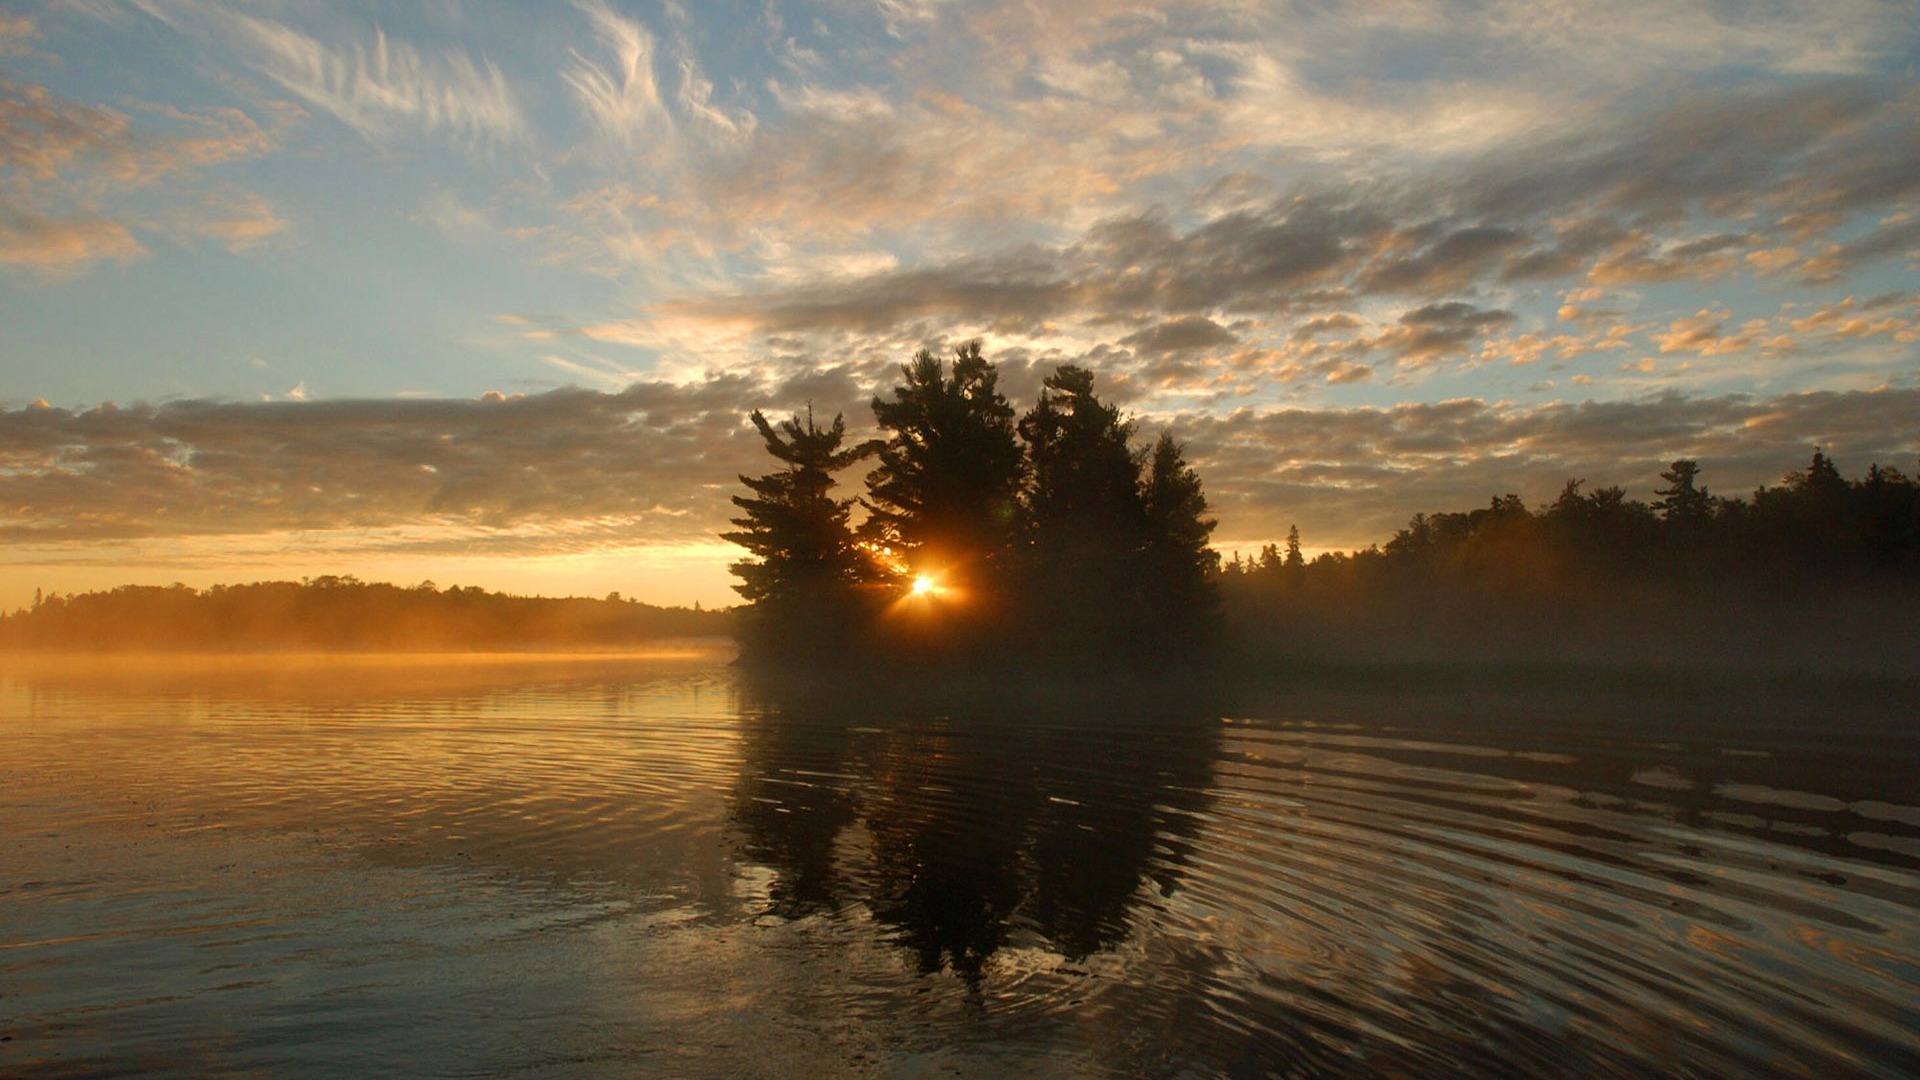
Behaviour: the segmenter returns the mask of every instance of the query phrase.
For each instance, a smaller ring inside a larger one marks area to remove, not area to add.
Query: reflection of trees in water
[[[764,703],[747,707],[742,749],[744,760],[733,800],[732,817],[745,834],[746,855],[776,872],[770,889],[774,915],[795,918],[837,907],[841,901],[833,850],[840,832],[860,816],[847,770],[854,735],[845,728],[815,715],[792,715]]]
[[[929,973],[947,968],[974,980],[1001,946],[1032,936],[1066,957],[1078,959],[1122,941],[1144,882],[1167,894],[1177,887],[1218,749],[1218,714],[1192,696],[1042,693],[892,696],[763,685],[748,688],[742,771],[732,808],[748,857],[773,870],[772,913],[791,918],[863,903]]]

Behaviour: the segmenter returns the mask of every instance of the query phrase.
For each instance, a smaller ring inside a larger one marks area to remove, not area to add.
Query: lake
[[[1863,681],[1652,677],[1324,679],[1258,688],[827,686],[746,678],[710,647],[619,657],[269,657],[5,661],[0,667],[0,1076],[1147,1076],[1910,1076],[1920,1072],[1920,745],[1908,689]]]

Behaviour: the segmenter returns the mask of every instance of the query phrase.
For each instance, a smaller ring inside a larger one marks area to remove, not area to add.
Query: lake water
[[[1920,1072],[1920,734],[1905,707],[1873,684],[1795,684],[1743,691],[1678,679],[1386,687],[1336,684],[1230,692],[762,685],[742,679],[714,652],[614,658],[298,658],[155,662],[13,661],[0,677],[0,1076],[874,1076],[1910,1076]]]

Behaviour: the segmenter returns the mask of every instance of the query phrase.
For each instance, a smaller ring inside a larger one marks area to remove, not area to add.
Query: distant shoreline
[[[443,590],[428,583],[412,587],[363,582],[350,576],[326,576],[297,582],[275,581],[207,588],[131,586],[81,594],[37,596],[33,607],[0,617],[0,648],[11,650],[184,653],[369,653],[602,652],[657,647],[658,642],[731,636],[733,611],[657,607],[611,594],[602,599],[521,597],[455,585]]]
[[[486,664],[697,658],[737,653],[737,645],[729,635],[655,639],[640,643],[593,646],[527,644],[522,647],[378,649],[354,648],[324,649],[264,646],[219,649],[199,648],[168,648],[149,645],[120,645],[94,648],[41,645],[0,650],[0,666],[12,661],[54,662],[141,661],[193,662],[198,661],[262,661],[282,668],[321,667],[345,662],[370,666],[399,666],[429,658]]]

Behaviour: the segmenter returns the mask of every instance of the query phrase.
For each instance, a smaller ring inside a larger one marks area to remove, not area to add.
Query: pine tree
[[[1032,608],[1033,626],[1045,628],[1051,643],[1065,653],[1110,657],[1138,649],[1142,643],[1139,632],[1147,600],[1140,568],[1149,528],[1140,475],[1144,454],[1128,446],[1132,425],[1094,394],[1092,373],[1068,364],[1046,378],[1039,402],[1020,422],[1019,433],[1028,445],[1029,479],[1021,504],[1025,560],[1025,598]]]
[[[867,442],[843,451],[845,424],[838,414],[829,429],[817,428],[810,409],[803,422],[800,416],[781,422],[777,431],[757,409],[750,417],[772,455],[787,467],[760,477],[739,477],[753,495],[731,497],[745,515],[731,520],[738,530],[721,534],[722,538],[745,547],[752,556],[729,567],[741,579],[734,589],[755,606],[780,607],[800,604],[850,589],[871,576],[871,562],[858,545],[849,521],[854,499],[833,499],[834,474],[875,452],[877,445]]]
[[[1161,654],[1197,654],[1209,644],[1219,607],[1215,580],[1221,561],[1208,542],[1217,521],[1207,516],[1208,508],[1199,476],[1184,460],[1183,449],[1168,433],[1163,433],[1152,449],[1142,492],[1147,530],[1141,562],[1146,640]]]
[[[1667,523],[1677,526],[1694,526],[1711,516],[1713,503],[1712,497],[1705,488],[1696,486],[1699,469],[1697,462],[1687,459],[1673,461],[1669,469],[1659,474],[1668,486],[1657,491],[1660,498],[1651,504],[1653,510],[1658,511]]]
[[[892,433],[879,449],[879,465],[868,477],[869,539],[895,553],[908,568],[944,570],[953,584],[963,577],[992,580],[980,565],[1001,561],[1010,547],[1022,459],[1013,424],[1014,410],[996,388],[997,376],[975,341],[957,349],[949,376],[933,353],[923,350],[902,367],[903,383],[892,391],[891,399],[876,397],[872,403],[876,424]]]
[[[1018,431],[1027,444],[1030,478],[1023,502],[1025,515],[1035,533],[1031,541],[1043,548],[1053,543],[1074,544],[1097,539],[1131,545],[1142,535],[1146,510],[1138,487],[1143,455],[1128,446],[1133,424],[1121,420],[1118,408],[1102,403],[1094,393],[1092,372],[1074,365],[1065,365],[1044,380],[1040,401],[1020,422]]]
[[[1184,460],[1183,447],[1168,433],[1163,433],[1152,449],[1142,498],[1148,526],[1148,546],[1160,554],[1155,563],[1202,581],[1218,571],[1220,559],[1207,543],[1217,522],[1205,516],[1208,508],[1199,476]]]

